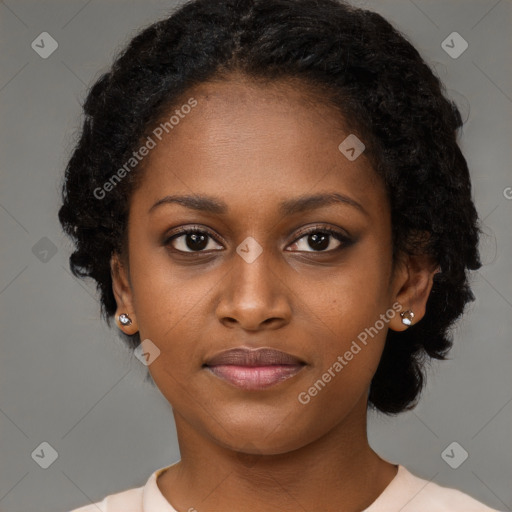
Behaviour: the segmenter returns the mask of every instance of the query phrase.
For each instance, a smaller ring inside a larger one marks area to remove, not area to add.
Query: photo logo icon
[[[456,469],[461,466],[464,461],[468,458],[468,452],[458,443],[454,441],[449,445],[445,448],[441,454],[442,459],[453,469]]]
[[[32,253],[43,263],[47,263],[57,252],[57,248],[53,242],[46,237],[42,237],[32,248]]]
[[[338,147],[339,151],[350,161],[354,161],[365,151],[365,146],[363,142],[354,134],[350,134]]]
[[[32,459],[38,464],[41,468],[46,469],[58,458],[58,452],[47,442],[42,442],[31,454]]]
[[[456,59],[468,48],[468,44],[466,40],[457,32],[453,32],[440,44],[443,49],[451,58]]]
[[[252,237],[248,237],[237,247],[236,251],[247,263],[251,263],[255,261],[263,251],[263,249],[259,243]]]
[[[160,349],[149,339],[146,339],[141,342],[139,346],[134,349],[134,354],[145,366],[149,366],[161,353]]]
[[[46,59],[52,55],[58,47],[58,42],[47,32],[42,32],[32,41],[31,46],[32,48],[41,58]]]

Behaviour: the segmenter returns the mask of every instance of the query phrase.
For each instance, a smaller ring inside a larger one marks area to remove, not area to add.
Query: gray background
[[[1,330],[0,403],[0,511],[5,512],[66,511],[131,487],[142,486],[153,471],[179,459],[172,410],[158,390],[142,383],[145,368],[101,321],[93,283],[74,280],[67,267],[71,248],[58,223],[60,180],[80,122],[80,105],[88,86],[108,68],[114,54],[142,27],[164,16],[174,1],[8,1],[0,2],[1,189],[0,194],[1,254],[0,299]],[[372,445],[385,459],[402,464],[419,476],[463,491],[499,510],[512,510],[512,371],[512,328],[511,215],[512,211],[511,134],[512,91],[511,70],[511,40],[512,4],[510,0],[434,1],[363,1],[353,2],[381,13],[406,34],[445,84],[449,95],[459,104],[467,120],[460,140],[472,173],[475,200],[486,234],[480,245],[484,267],[473,275],[473,289],[477,299],[454,331],[455,345],[449,361],[432,364],[429,383],[418,408],[395,418],[370,415],[369,434]],[[50,58],[42,59],[30,45],[45,30],[60,44]],[[459,468],[453,470],[440,455],[455,440],[470,454]],[[470,44],[467,50],[455,60],[440,45],[455,30]],[[59,456],[47,469],[42,469],[31,454],[47,441]]]

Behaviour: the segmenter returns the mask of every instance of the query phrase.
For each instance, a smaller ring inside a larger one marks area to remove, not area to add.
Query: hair
[[[445,87],[405,36],[378,14],[335,0],[191,0],[175,8],[169,16],[141,30],[119,53],[109,71],[101,75],[90,89],[83,104],[84,118],[80,136],[66,167],[59,218],[65,232],[72,238],[75,250],[70,257],[70,268],[75,276],[95,279],[101,298],[101,312],[109,326],[117,307],[112,288],[110,261],[112,254],[127,255],[127,223],[130,195],[140,182],[142,169],[138,166],[100,200],[94,195],[130,157],[146,135],[172,107],[178,105],[192,86],[212,80],[228,80],[234,72],[254,80],[272,83],[282,79],[315,93],[318,102],[330,105],[344,115],[341,121],[366,144],[365,154],[385,184],[391,208],[393,265],[400,254],[429,254],[443,270],[435,275],[424,318],[403,332],[388,331],[383,354],[370,386],[368,406],[390,415],[414,408],[424,385],[427,357],[444,360],[453,343],[451,327],[473,298],[466,271],[480,269],[478,216],[472,200],[469,170],[457,142],[457,131],[464,124],[456,104],[444,96]],[[131,349],[140,343],[139,335],[120,334]]]

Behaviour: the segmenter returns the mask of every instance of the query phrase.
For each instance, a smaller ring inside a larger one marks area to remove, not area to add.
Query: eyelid
[[[211,231],[210,229],[203,226],[195,225],[189,225],[185,226],[181,226],[172,231],[172,234],[165,236],[163,244],[168,245],[175,239],[186,234],[197,233],[205,234],[214,240],[217,244],[225,243],[220,241],[218,236]],[[198,251],[196,253],[206,252],[204,251]],[[177,250],[177,252],[185,252],[181,251]]]
[[[299,231],[293,243],[299,240],[305,236],[311,233],[320,232],[325,232],[338,237],[342,240],[346,241],[350,241],[351,237],[347,234],[337,229],[325,224],[320,224],[312,226],[303,229]]]

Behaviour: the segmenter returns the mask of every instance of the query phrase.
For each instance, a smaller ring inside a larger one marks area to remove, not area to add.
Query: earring
[[[123,314],[120,315],[119,318],[120,323],[124,326],[130,326],[132,323],[132,321],[128,315],[123,313]]]
[[[400,313],[400,315],[402,319],[402,323],[405,325],[410,326],[415,315],[414,314],[411,310],[407,310],[405,311]]]

